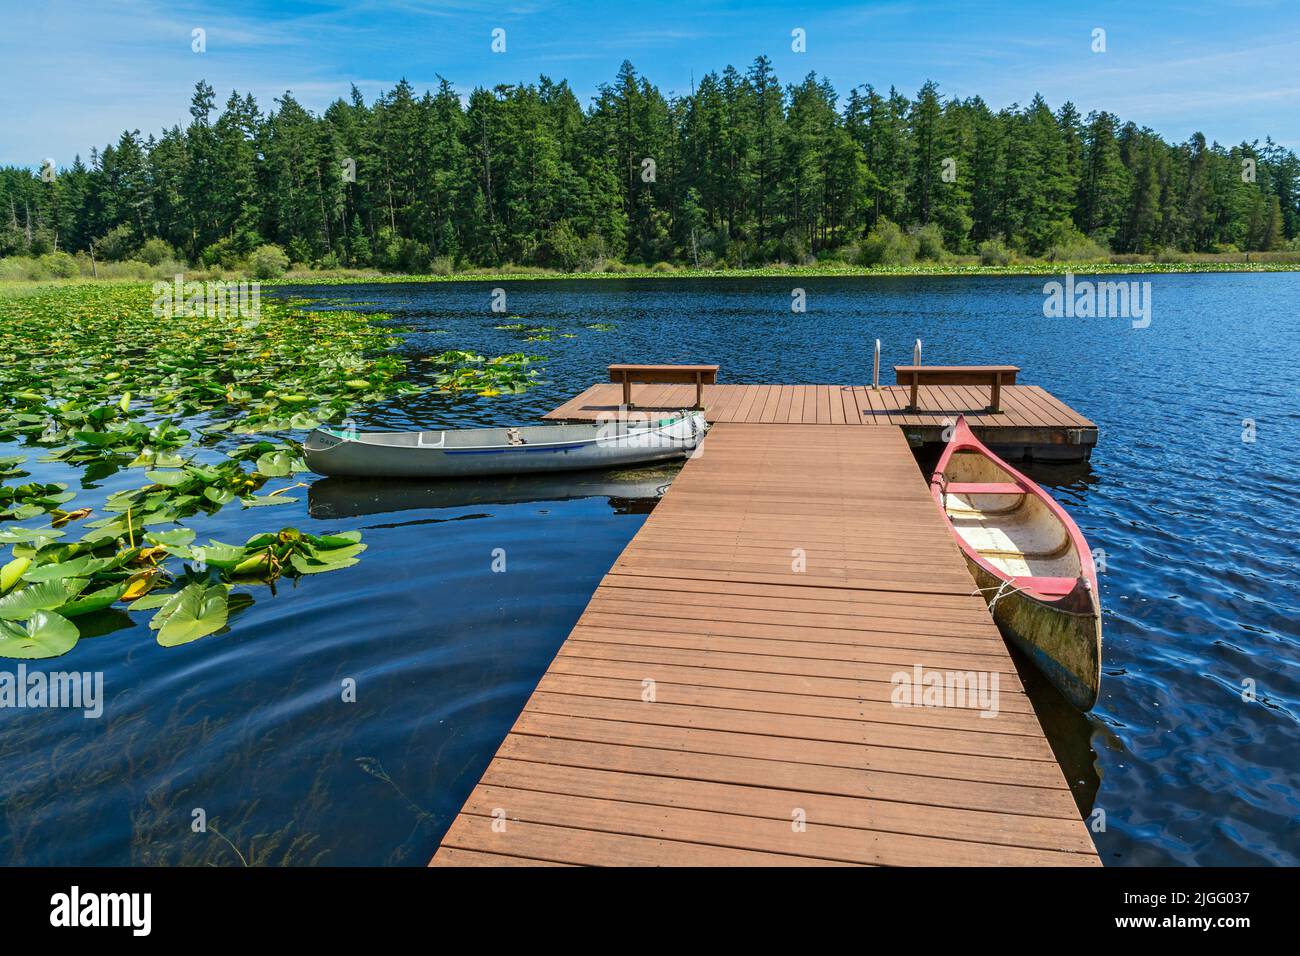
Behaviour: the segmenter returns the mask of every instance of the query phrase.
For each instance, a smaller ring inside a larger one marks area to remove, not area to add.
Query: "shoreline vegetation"
[[[0,290],[34,289],[54,285],[89,285],[170,282],[179,274],[184,281],[260,281],[263,286],[384,284],[456,282],[672,279],[859,278],[1024,276],[1179,274],[1300,272],[1300,253],[1198,255],[1173,258],[1125,256],[1103,261],[1030,261],[991,265],[970,257],[953,257],[945,261],[893,265],[859,266],[840,262],[805,265],[781,263],[749,268],[697,268],[661,262],[653,266],[618,265],[612,268],[572,272],[533,266],[508,265],[435,273],[386,272],[370,269],[315,269],[297,264],[269,277],[251,269],[191,268],[175,261],[160,268],[138,263],[141,268],[121,270],[107,269],[98,277],[90,274],[58,275],[38,268],[0,272]]]
[[[1194,271],[1288,269],[1300,267],[1300,156],[1269,138],[1224,145],[1198,132],[1179,143],[1103,110],[1083,115],[1068,101],[1052,109],[1041,96],[995,109],[978,97],[946,97],[929,81],[913,96],[856,84],[842,93],[814,72],[792,84],[779,81],[767,56],[758,56],[748,68],[709,72],[687,96],[663,92],[628,63],[584,106],[565,80],[507,83],[463,93],[446,80],[422,94],[405,80],[368,103],[357,89],[314,114],[287,92],[267,107],[236,91],[220,106],[211,85],[196,83],[187,121],[151,134],[129,129],[110,145],[35,167],[0,166],[0,280],[209,278],[316,281],[567,277],[1040,274],[1087,266],[1088,271]]]

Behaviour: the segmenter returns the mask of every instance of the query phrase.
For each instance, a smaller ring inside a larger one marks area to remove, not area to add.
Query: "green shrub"
[[[124,224],[112,228],[93,245],[98,258],[108,261],[124,261],[132,257],[139,245],[130,227]]]
[[[300,237],[294,237],[288,244],[285,250],[288,257],[294,263],[309,263],[313,258],[313,254],[311,246],[306,240]]]
[[[913,262],[917,256],[918,246],[916,239],[904,232],[902,228],[888,219],[882,218],[870,232],[860,245],[860,264],[867,266],[891,266],[906,265]]]
[[[1054,224],[1048,233],[1044,258],[1053,262],[1107,261],[1111,250],[1081,232],[1068,219]]]
[[[278,278],[284,274],[290,264],[289,259],[285,252],[280,246],[273,244],[265,244],[255,249],[249,259],[249,268],[255,278],[268,280]]]
[[[235,241],[228,237],[223,237],[204,249],[199,257],[202,264],[210,269],[218,265],[227,270],[233,270],[238,266],[241,256],[241,252]]]
[[[978,250],[981,265],[1000,266],[1010,265],[1014,258],[1014,254],[1000,238],[991,238],[980,243]]]
[[[34,274],[39,267],[35,259],[23,256],[13,256],[0,259],[0,280],[17,281],[31,280],[40,277]]]
[[[428,246],[412,239],[396,237],[389,228],[383,228],[377,237],[373,263],[385,271],[409,274],[415,274],[427,268],[431,255]]]
[[[658,273],[675,272],[677,268],[670,263],[665,261],[660,261],[653,264],[651,271]]]
[[[184,261],[176,258],[169,257],[157,263],[152,266],[153,276],[156,278],[171,278],[178,274],[184,273],[188,267]],[[86,270],[83,267],[83,274]]]
[[[151,266],[156,266],[166,260],[173,260],[177,258],[175,250],[165,241],[160,238],[154,237],[145,241],[137,253],[137,258]]]
[[[916,257],[921,260],[942,261],[947,255],[947,251],[944,245],[942,232],[937,224],[930,223],[922,226],[914,227],[910,232],[910,236],[916,241]]]
[[[52,278],[72,278],[81,275],[76,259],[65,251],[58,251],[45,254],[39,258],[39,262],[43,270],[47,272]]]
[[[439,256],[430,261],[428,268],[428,274],[436,276],[451,276],[454,272],[454,261],[448,256]]]
[[[574,271],[585,257],[585,250],[583,240],[567,219],[562,219],[547,231],[535,257],[540,265],[565,271]]]

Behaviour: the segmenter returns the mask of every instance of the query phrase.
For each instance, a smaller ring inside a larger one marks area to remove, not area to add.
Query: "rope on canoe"
[[[988,604],[988,610],[992,613],[1000,599],[1005,596],[1023,591],[1025,589],[1011,586],[1012,584],[1011,580],[1004,580],[997,587],[979,588],[972,592],[972,596],[983,596],[986,591],[996,591],[993,597]]]

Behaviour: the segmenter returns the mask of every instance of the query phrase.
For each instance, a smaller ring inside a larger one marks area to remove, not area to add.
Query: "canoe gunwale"
[[[340,444],[347,444],[392,449],[466,452],[507,451],[514,449],[556,449],[622,441],[630,438],[639,441],[663,431],[680,423],[700,416],[693,415],[675,418],[668,422],[643,425],[632,425],[625,430],[612,435],[551,442],[524,442],[517,444],[503,444],[499,442],[479,445],[446,446],[442,444],[421,444],[408,445],[379,441],[367,441],[366,437],[373,438],[410,435],[410,431],[382,432],[358,432],[356,439],[336,434],[324,428],[314,429],[304,444],[304,448],[317,433],[333,439],[335,443],[323,448],[315,447],[312,451],[328,451]],[[571,425],[547,426],[529,426],[539,428],[567,428]],[[422,430],[414,433],[421,436],[432,430]],[[597,428],[607,427],[604,423],[591,426]],[[473,430],[494,431],[499,429],[485,428]],[[442,434],[456,429],[442,429]]]

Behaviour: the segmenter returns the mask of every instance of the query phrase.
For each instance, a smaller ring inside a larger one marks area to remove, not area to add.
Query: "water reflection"
[[[344,518],[419,509],[440,509],[479,505],[515,504],[604,497],[615,514],[647,513],[671,482],[680,468],[679,464],[632,470],[594,471],[465,479],[417,480],[332,477],[315,480],[309,489],[308,506],[310,516],[323,519]]]

